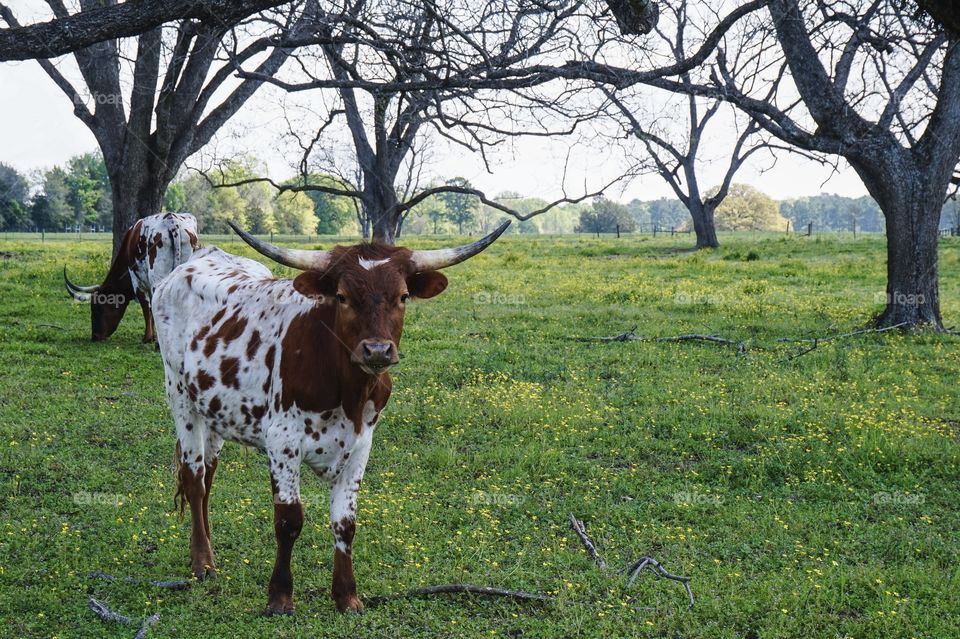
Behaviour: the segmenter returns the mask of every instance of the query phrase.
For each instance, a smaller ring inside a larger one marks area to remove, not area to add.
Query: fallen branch
[[[103,603],[91,597],[89,600],[89,607],[94,613],[104,621],[127,625],[131,625],[137,623],[132,619],[119,613],[113,611]],[[158,622],[161,614],[157,613],[146,618],[140,623],[140,627],[134,639],[144,639],[152,626]]]
[[[362,603],[371,608],[391,600],[429,596],[439,594],[450,594],[467,593],[480,595],[505,597],[519,600],[548,602],[554,600],[549,596],[535,593],[507,590],[498,588],[468,584],[446,584],[415,589],[395,594],[365,598]]]
[[[596,337],[568,337],[567,339],[583,342],[621,342],[635,340],[644,340],[646,339],[636,335],[635,331],[638,325],[634,324],[632,328],[624,332],[614,336]]]
[[[746,349],[744,342],[724,338],[716,335],[698,334],[686,334],[674,336],[650,337],[638,336],[635,332],[637,325],[635,324],[632,328],[619,334],[611,336],[591,337],[572,336],[567,339],[583,342],[602,342],[606,343],[613,342],[638,341],[667,342],[702,341],[726,345],[737,346],[737,353],[744,353]]]
[[[590,557],[595,561],[600,569],[606,569],[606,564],[603,558],[599,554],[594,544],[587,534],[582,520],[577,519],[572,513],[569,516],[571,528],[576,532]]]
[[[689,585],[690,578],[672,574],[665,569],[662,564],[652,557],[648,556],[643,556],[628,569],[630,574],[624,589],[631,587],[639,574],[644,568],[648,568],[653,571],[662,578],[679,582],[683,584],[689,599],[689,609],[692,609],[694,605],[694,597],[691,589]]]
[[[714,335],[689,334],[672,337],[663,337],[655,339],[658,342],[671,342],[694,341],[704,341],[736,346],[739,354],[745,352],[745,346],[743,342],[732,340]]]
[[[811,345],[807,348],[789,355],[781,361],[790,361],[814,351],[822,343],[868,333],[882,333],[890,331],[910,325],[910,322],[903,322],[892,326],[881,328],[868,328],[850,332],[812,338],[781,338],[776,341],[779,343],[806,343]]]
[[[159,621],[160,617],[159,612],[144,619],[138,632],[133,639],[144,639],[151,626],[152,626]]]
[[[104,621],[130,625],[135,622],[130,618],[110,610],[106,605],[92,597],[89,600],[89,606],[92,611]]]
[[[109,574],[101,572],[90,572],[86,576],[111,581],[122,581],[126,583],[146,583],[155,587],[176,590],[186,590],[191,588],[191,582],[182,580],[153,580],[131,577],[125,577],[119,578]]]

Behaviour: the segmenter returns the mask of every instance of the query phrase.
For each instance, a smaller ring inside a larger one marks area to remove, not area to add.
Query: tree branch
[[[290,0],[129,0],[124,2],[85,9],[75,14],[27,26],[18,26],[5,19],[12,27],[0,30],[0,61],[54,58],[107,40],[138,35],[173,20],[196,19],[228,25],[260,11],[286,3]]]

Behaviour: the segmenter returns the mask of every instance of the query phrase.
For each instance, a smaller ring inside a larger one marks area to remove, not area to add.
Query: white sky
[[[24,172],[64,163],[69,157],[98,148],[92,135],[73,114],[72,105],[35,62],[0,63],[0,160]],[[434,146],[431,173],[442,179],[462,175],[491,196],[507,190],[552,199],[564,195],[563,179],[567,140],[549,142],[539,138],[512,140],[492,155],[492,173],[487,173],[478,157],[463,149],[439,143]],[[735,181],[752,184],[778,200],[824,192],[856,197],[867,193],[856,174],[843,163],[835,170],[797,156],[782,153],[774,169],[760,173],[770,160],[754,159],[742,168]],[[286,126],[273,114],[281,97],[278,89],[267,87],[252,98],[219,139],[235,150],[247,150],[266,162],[273,178],[284,179],[293,173],[291,165],[298,157],[286,157],[280,140]],[[622,155],[600,143],[571,152],[567,174],[566,195],[576,196],[596,189],[623,172],[625,165]],[[614,199],[673,197],[671,189],[656,175],[644,175],[607,194]],[[715,134],[715,146],[706,145],[706,152],[722,158],[728,151],[732,129]],[[704,189],[720,181],[723,168],[719,163],[708,167],[701,181]],[[299,99],[311,99],[305,93]]]

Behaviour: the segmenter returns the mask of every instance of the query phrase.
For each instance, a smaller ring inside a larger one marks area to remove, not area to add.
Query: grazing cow
[[[266,451],[272,483],[277,554],[268,590],[267,614],[293,613],[293,581],[290,566],[292,549],[305,521],[300,494],[300,469],[304,464],[331,485],[330,520],[335,543],[331,594],[339,611],[360,611],[352,562],[357,493],[365,469],[375,426],[392,390],[388,368],[398,362],[405,305],[410,298],[431,298],[445,290],[448,279],[436,270],[462,262],[486,248],[507,228],[509,221],[478,242],[460,248],[417,251],[378,244],[364,244],[325,251],[291,250],[268,245],[233,227],[248,244],[275,261],[305,271],[292,280],[276,280],[262,264],[211,247],[199,251],[160,285],[154,297],[160,349],[164,364],[166,390],[177,430],[177,497],[191,506],[191,569],[198,578],[216,575],[206,507],[223,439],[231,439]]]
[[[103,283],[97,286],[79,286],[71,283],[64,266],[64,281],[70,295],[79,301],[90,301],[91,309],[92,341],[103,341],[110,337],[119,325],[128,304],[135,298],[140,304],[145,320],[144,343],[155,340],[155,327],[151,310],[151,299],[156,286],[179,265],[187,260],[200,246],[197,231],[197,222],[193,215],[178,213],[167,213],[145,217],[137,221],[124,235],[120,249]]]

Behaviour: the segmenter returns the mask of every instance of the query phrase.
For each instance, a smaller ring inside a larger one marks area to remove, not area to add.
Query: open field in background
[[[542,605],[460,598],[396,601],[351,618],[336,615],[328,594],[332,557],[326,489],[310,476],[303,481],[308,519],[294,555],[296,618],[260,619],[275,549],[269,483],[264,457],[233,443],[226,444],[209,506],[220,577],[182,592],[89,578],[92,571],[151,579],[187,578],[189,526],[173,512],[173,427],[163,395],[160,355],[143,344],[140,309],[131,307],[117,334],[106,344],[89,343],[89,308],[69,302],[60,275],[65,262],[76,282],[91,284],[107,271],[107,242],[0,241],[0,603],[0,636],[131,637],[136,628],[105,625],[86,608],[91,595],[130,617],[162,614],[149,637],[575,637],[765,638],[770,637],[954,637],[960,624],[957,584],[960,577],[960,338],[932,335],[869,334],[829,343],[787,362],[803,345],[777,343],[778,338],[823,335],[860,328],[882,304],[885,267],[884,238],[721,236],[725,248],[706,253],[675,252],[691,238],[506,237],[474,260],[447,270],[451,285],[442,296],[410,307],[393,397],[381,420],[360,498],[355,560],[361,595],[380,595],[429,584],[466,582],[554,594],[557,603]],[[606,344],[573,342],[566,337],[615,335],[635,325],[640,336],[713,333],[745,342],[746,354],[715,344],[636,342]],[[960,322],[960,237],[941,240],[941,294],[946,325]],[[643,573],[625,597],[623,567],[648,553],[673,572],[691,577],[697,606],[689,612],[681,585]],[[590,561],[566,520],[571,511],[581,518],[611,568],[603,573]],[[232,241],[223,248],[250,256],[248,248]],[[434,247],[440,240],[417,240],[413,246]]]

